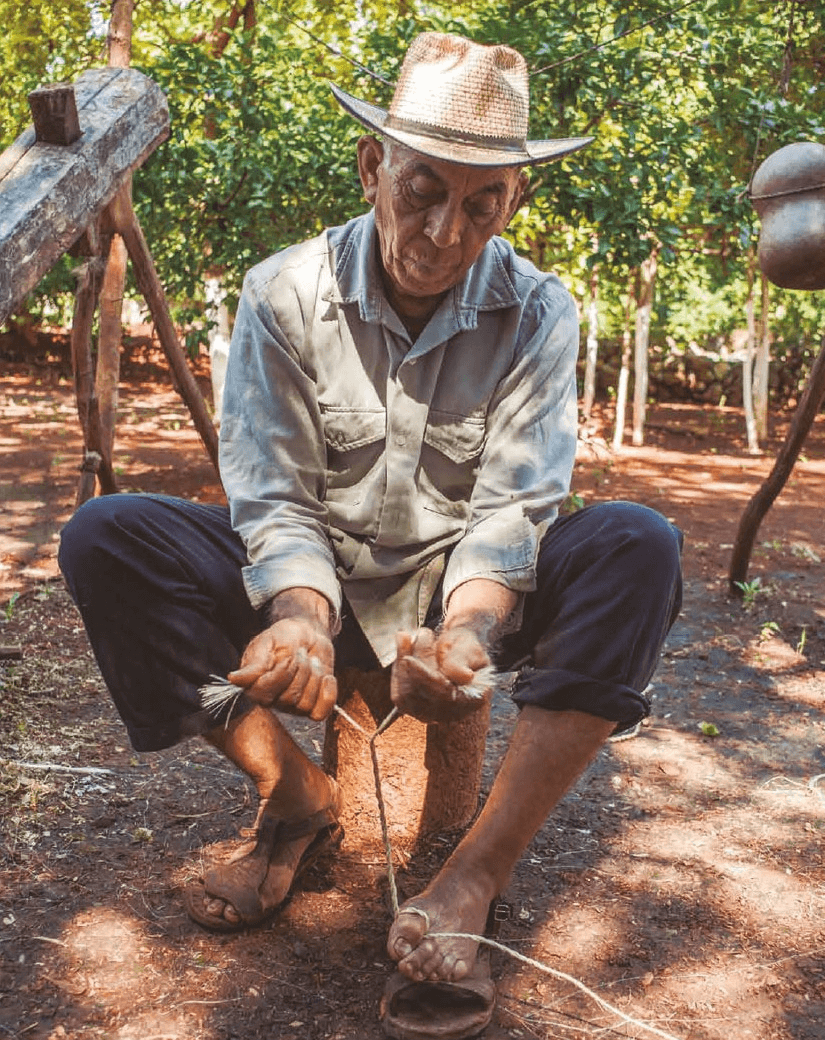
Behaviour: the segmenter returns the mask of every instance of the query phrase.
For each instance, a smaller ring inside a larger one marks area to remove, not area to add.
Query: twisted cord
[[[427,924],[427,936],[436,939],[465,939],[489,946],[517,960],[557,979],[571,984],[591,999],[603,1010],[620,1018],[625,1024],[636,1026],[663,1040],[680,1040],[675,1036],[630,1016],[611,1004],[573,976],[557,970],[487,937],[470,933],[429,931],[429,918],[426,912],[412,906],[404,910],[422,916]],[[378,739],[399,715],[399,709],[395,706],[371,734],[337,703],[333,710],[359,733],[369,744],[383,841],[386,858],[393,918],[399,915],[399,905],[392,848],[383,793],[383,785],[376,747]],[[207,710],[218,711],[231,701],[229,714],[242,690],[221,677],[211,676],[211,682],[200,689],[201,700]]]

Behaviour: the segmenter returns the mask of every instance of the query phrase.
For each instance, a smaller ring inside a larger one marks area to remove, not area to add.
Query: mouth
[[[413,253],[407,253],[404,257],[404,265],[410,273],[427,281],[448,279],[457,265],[445,257]]]

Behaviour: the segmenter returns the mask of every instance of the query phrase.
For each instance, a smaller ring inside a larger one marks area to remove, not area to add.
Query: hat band
[[[526,141],[508,137],[496,137],[445,128],[441,130],[433,124],[420,122],[396,117],[389,113],[382,128],[421,135],[442,140],[448,143],[463,143],[468,145],[508,151],[522,155],[526,154]]]

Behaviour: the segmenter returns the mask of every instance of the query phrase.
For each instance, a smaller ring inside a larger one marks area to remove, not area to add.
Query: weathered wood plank
[[[0,325],[109,202],[133,169],[139,166],[170,134],[167,102],[159,87],[137,70],[125,68],[104,68],[87,71],[74,84],[81,137],[68,147],[36,141],[30,128],[0,158]]]

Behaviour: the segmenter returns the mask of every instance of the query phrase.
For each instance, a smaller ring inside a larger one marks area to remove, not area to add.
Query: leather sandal
[[[320,810],[303,820],[289,822],[268,814],[264,803],[259,814],[254,847],[245,855],[212,868],[203,877],[192,881],[184,888],[183,899],[188,914],[198,924],[212,931],[230,933],[261,925],[281,909],[287,901],[292,885],[324,852],[338,847],[343,837],[343,829],[338,822],[338,804]],[[265,890],[273,854],[279,847],[310,834],[315,835],[302,854],[290,882],[290,888],[282,899],[268,903]],[[239,918],[236,922],[208,912],[207,905],[212,899],[219,899],[233,907]]]
[[[459,981],[414,981],[397,971],[389,978],[381,1000],[380,1019],[385,1035],[395,1040],[468,1040],[479,1035],[490,1024],[496,1004],[496,988],[491,976],[490,947],[480,943],[472,972]],[[491,905],[485,930],[485,937],[494,938],[498,933],[500,922],[509,916],[509,905],[495,899]]]

